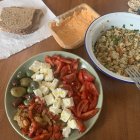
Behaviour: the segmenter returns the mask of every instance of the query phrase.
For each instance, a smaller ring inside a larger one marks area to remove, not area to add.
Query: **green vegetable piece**
[[[33,93],[33,91],[32,87],[28,87],[27,90],[28,93]]]
[[[24,77],[25,77],[25,73],[24,73],[20,71],[19,71],[17,75],[17,78],[20,79]]]
[[[30,78],[22,78],[20,81],[20,85],[24,87],[28,87],[32,81]]]
[[[11,90],[11,95],[15,97],[21,97],[26,94],[26,88],[22,87],[13,87]]]
[[[30,87],[33,89],[35,89],[39,88],[39,83],[35,81],[33,81],[30,83]]]
[[[34,74],[34,72],[28,69],[27,71],[26,69],[26,74],[29,78],[30,77]]]

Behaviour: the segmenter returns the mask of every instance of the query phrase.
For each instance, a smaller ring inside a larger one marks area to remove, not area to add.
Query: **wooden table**
[[[136,140],[140,140],[140,92],[135,85],[122,82],[108,77],[96,69],[96,70],[100,77],[103,85],[104,95],[103,108],[99,118],[96,123],[93,127],[86,135],[81,138],[81,140]],[[3,114],[0,118],[0,140],[23,140],[14,130],[11,126],[6,116],[5,112],[1,112],[4,110],[4,95],[6,86],[9,79],[11,75],[19,65],[32,56],[42,52],[48,51],[59,50],[67,51],[78,55],[82,57],[86,60],[93,66],[93,65],[88,56],[83,46],[75,50],[62,50],[56,42],[53,37],[49,37],[51,38],[46,39],[23,51],[14,55],[9,58],[4,60],[0,60],[0,110],[1,114]],[[85,2],[95,9],[101,16],[107,13],[118,11],[127,11],[128,7],[127,6],[127,0],[60,0],[62,1],[56,0],[45,0],[45,2],[52,11],[57,15],[61,14],[66,11],[83,2]]]

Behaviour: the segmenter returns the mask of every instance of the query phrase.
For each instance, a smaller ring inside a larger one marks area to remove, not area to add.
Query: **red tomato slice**
[[[82,73],[82,74],[84,81],[94,82],[95,78],[96,77],[92,77],[94,76],[92,75],[85,69],[81,69]]]
[[[86,127],[84,123],[82,123],[84,122],[79,119],[76,119],[76,122],[80,132],[84,132],[86,129]]]
[[[76,77],[76,73],[75,72],[70,74],[69,74],[63,77],[63,80],[67,82],[67,83],[71,83],[71,82],[75,81]]]
[[[81,100],[77,106],[77,117],[80,117],[82,112],[83,112],[83,111],[85,107],[85,105],[89,104],[88,103],[88,100],[84,99],[86,100]]]
[[[59,132],[61,128],[60,125],[54,124],[53,127],[53,132]]]
[[[77,71],[79,66],[79,59],[77,59],[73,61],[71,65],[72,66],[72,70],[75,71]]]
[[[90,101],[89,110],[94,109],[96,106],[98,102],[98,96],[94,96],[93,100],[91,99]]]
[[[98,96],[99,95],[97,90],[94,84],[95,83],[89,82],[85,82],[85,84],[87,91],[91,93],[95,96],[95,95]]]
[[[50,56],[46,56],[45,58],[45,62],[51,64],[49,65],[54,66],[54,64],[51,57]]]
[[[77,113],[76,108],[77,107],[73,106],[69,108],[72,112],[75,117]]]
[[[81,100],[80,96],[76,95],[74,95],[73,98],[75,106],[77,106]]]
[[[59,74],[63,66],[63,63],[58,60],[55,60],[54,62],[56,69],[54,72],[54,74]]]
[[[84,83],[84,80],[82,70],[80,70],[78,74],[78,80],[82,83]]]
[[[59,60],[64,63],[69,64],[73,63],[72,62],[72,60],[68,58],[64,58],[62,56]]]
[[[60,78],[61,78],[66,75],[72,72],[71,71],[70,65],[64,65],[61,70],[60,73]]]
[[[100,110],[97,108],[94,109],[89,111],[81,114],[80,119],[85,120],[87,120],[91,118],[96,115],[96,113]]]
[[[61,132],[56,132],[58,133],[54,133],[54,136],[55,140],[59,140],[62,139],[63,136],[62,136]]]

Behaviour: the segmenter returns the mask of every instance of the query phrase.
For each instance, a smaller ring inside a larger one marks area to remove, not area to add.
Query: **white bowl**
[[[101,36],[103,30],[104,31],[105,31],[111,28],[113,26],[122,28],[125,24],[125,28],[135,30],[133,29],[140,30],[140,17],[139,15],[135,15],[130,13],[121,12],[117,12],[115,13],[111,13],[100,17],[94,21],[92,22],[87,31],[85,37],[85,46],[88,54],[91,59],[97,68],[107,75],[113,77],[113,78],[121,80],[127,82],[133,82],[133,80],[132,80],[128,77],[121,76],[115,73],[114,73],[103,66],[96,58],[93,51],[93,47],[95,44],[98,38]]]

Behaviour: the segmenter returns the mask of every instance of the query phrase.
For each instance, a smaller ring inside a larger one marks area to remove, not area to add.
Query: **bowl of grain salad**
[[[133,82],[124,70],[130,66],[137,66],[140,72],[140,23],[139,25],[140,20],[140,16],[129,13],[121,12],[115,12],[117,13],[112,13],[102,16],[96,20],[92,22],[87,31],[85,37],[85,46],[88,54],[92,61],[99,70],[100,70],[107,75],[119,80],[121,80],[127,82]]]

